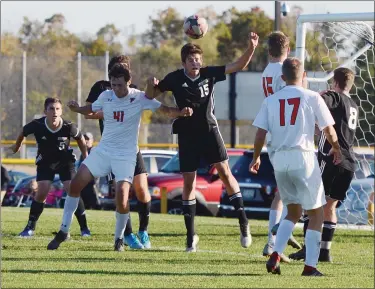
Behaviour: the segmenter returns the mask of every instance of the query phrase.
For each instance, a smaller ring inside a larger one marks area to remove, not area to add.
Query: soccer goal
[[[351,91],[351,96],[357,103],[360,108],[357,125],[355,149],[358,165],[354,180],[345,200],[337,210],[339,223],[350,225],[373,225],[374,161],[374,157],[375,93],[374,80],[375,72],[374,25],[375,13],[348,13],[346,14],[328,14],[300,15],[297,21],[296,36],[296,57],[303,61],[305,70],[308,76],[309,88],[316,91],[320,91],[328,89],[333,77],[333,70],[339,67],[347,67],[356,72],[355,83]]]

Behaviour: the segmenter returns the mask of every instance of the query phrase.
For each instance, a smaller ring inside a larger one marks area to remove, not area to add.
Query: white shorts
[[[306,152],[298,150],[293,150],[289,151],[279,151],[274,153],[273,157],[273,164],[278,190],[280,193],[280,197],[284,205],[293,204],[300,204],[304,210],[310,210],[318,208],[322,206],[326,203],[326,199],[319,166],[318,161],[314,152]]]
[[[124,181],[128,182],[132,184],[136,162],[136,154],[133,158],[129,157],[125,157],[115,156],[99,148],[93,150],[83,162],[87,167],[95,178],[100,177],[106,176],[112,172],[115,176],[116,181]]]

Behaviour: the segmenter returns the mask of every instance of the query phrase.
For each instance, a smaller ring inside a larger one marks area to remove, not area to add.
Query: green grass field
[[[80,237],[78,224],[74,218],[71,232],[72,240],[66,242],[56,251],[47,251],[46,246],[53,236],[52,232],[58,230],[61,220],[62,210],[46,208],[39,221],[36,236],[31,239],[21,239],[16,236],[25,226],[29,212],[29,208],[1,208],[2,246],[1,256],[2,288],[14,287],[19,288],[53,288],[57,287],[74,288],[127,288],[146,287],[190,288],[195,287],[204,288],[234,287],[239,288],[264,288],[268,287],[295,288],[333,287],[340,288],[374,288],[374,231],[337,230],[332,249],[334,264],[319,264],[319,269],[327,276],[318,278],[300,276],[303,268],[303,261],[296,261],[290,264],[282,264],[281,269],[282,275],[267,274],[265,266],[266,258],[260,255],[266,241],[267,221],[251,221],[251,229],[253,237],[253,244],[248,250],[240,246],[237,220],[205,217],[197,217],[196,222],[197,233],[200,237],[199,252],[190,254],[184,253],[185,233],[183,217],[177,216],[152,214],[149,228],[153,249],[145,251],[132,251],[127,248],[123,253],[113,252],[114,212],[108,211],[88,211],[88,220],[93,236],[87,240]],[[133,213],[132,217],[134,230],[138,227],[138,215]],[[302,230],[298,227],[294,234],[300,241],[302,237]],[[287,247],[286,255],[294,251],[291,247]]]

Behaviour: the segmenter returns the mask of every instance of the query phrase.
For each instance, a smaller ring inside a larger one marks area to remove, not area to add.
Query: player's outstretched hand
[[[147,81],[147,85],[149,85],[153,87],[157,86],[159,82],[159,80],[154,77],[149,77]]]
[[[79,105],[76,101],[72,100],[68,102],[67,105],[70,109],[71,110],[75,112],[76,110],[77,107],[78,109]]]
[[[257,174],[258,171],[261,163],[260,158],[256,158],[258,159],[253,159],[250,165],[249,166],[249,172],[254,173],[252,174]]]
[[[193,112],[193,109],[189,107],[186,107],[182,109],[181,112],[181,116],[184,117],[188,117],[192,116]]]
[[[337,165],[342,162],[342,156],[340,148],[334,148],[332,147],[328,154],[328,156],[333,156],[333,162],[336,166]]]
[[[249,37],[250,43],[249,41],[250,46],[255,47],[253,48],[257,47],[259,39],[259,36],[254,32],[250,32]]]
[[[17,144],[14,144],[12,145],[8,148],[11,153],[14,154],[18,152],[16,145]]]

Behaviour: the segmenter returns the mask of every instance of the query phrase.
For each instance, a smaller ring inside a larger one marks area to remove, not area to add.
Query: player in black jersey
[[[36,224],[43,211],[45,201],[55,174],[59,174],[61,180],[66,192],[69,188],[70,181],[75,172],[74,164],[76,159],[70,144],[70,139],[74,138],[77,142],[82,154],[86,157],[87,153],[85,141],[81,133],[75,124],[61,118],[62,112],[62,105],[60,100],[56,98],[47,98],[44,103],[44,111],[46,116],[32,121],[24,126],[22,131],[17,138],[16,143],[9,148],[14,153],[18,152],[24,140],[28,135],[33,134],[38,145],[38,149],[36,158],[38,190],[31,205],[28,223],[24,230],[18,235],[21,237],[30,237],[34,235]],[[80,210],[75,214],[80,224],[82,236],[90,235],[87,225],[84,206],[81,199]]]
[[[149,217],[151,205],[151,197],[148,189],[147,172],[142,155],[139,151],[137,157],[133,183],[134,188],[138,202],[139,226],[138,237],[133,233],[130,215],[126,226],[124,237],[124,243],[132,249],[139,249],[150,248],[151,245],[147,230],[149,222]],[[91,104],[95,102],[103,91],[112,89],[109,81],[102,80],[95,83],[91,89],[86,100],[86,104]],[[112,57],[108,65],[108,71],[110,71],[115,64],[120,63],[126,64],[130,70],[130,57],[123,55]],[[103,132],[104,127],[103,124],[103,115],[101,111],[90,115],[85,115],[85,119],[98,119],[101,135]],[[112,182],[111,186],[113,186],[113,174],[108,176],[108,179]],[[130,84],[129,88],[137,88],[135,84]]]
[[[149,78],[146,93],[148,97],[155,97],[165,91],[172,91],[178,108],[191,107],[195,113],[188,119],[176,119],[173,124],[173,133],[178,135],[180,167],[184,179],[183,198],[183,210],[187,233],[186,252],[195,252],[199,239],[194,230],[194,219],[196,211],[195,186],[196,180],[196,172],[202,158],[207,164],[215,166],[221,179],[225,185],[231,202],[238,214],[241,234],[240,238],[242,247],[249,247],[251,243],[251,236],[247,218],[243,208],[243,201],[239,186],[232,174],[228,162],[228,157],[224,142],[220,133],[217,121],[214,115],[214,87],[215,83],[226,79],[226,74],[237,72],[245,68],[250,61],[258,42],[258,34],[251,32],[249,36],[249,44],[247,50],[236,62],[223,66],[214,66],[202,67],[203,59],[203,50],[197,45],[189,43],[183,46],[181,50],[181,58],[183,68],[170,73],[160,82],[154,78]]]
[[[342,162],[337,165],[333,165],[332,158],[327,156],[331,146],[322,133],[318,143],[318,158],[323,180],[327,203],[324,207],[324,220],[319,261],[324,262],[332,262],[330,250],[337,221],[336,208],[338,201],[344,201],[348,189],[353,178],[356,167],[353,147],[359,112],[358,107],[354,100],[350,96],[350,90],[354,83],[354,73],[349,69],[344,67],[335,69],[333,80],[333,90],[326,91],[321,94],[331,113],[335,121],[334,127],[337,133],[339,143],[342,153]],[[293,259],[305,259],[305,250],[303,249],[289,256]],[[305,222],[304,229],[308,224],[308,219],[305,215]]]

